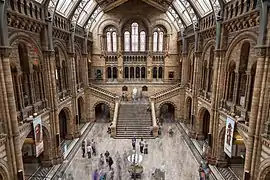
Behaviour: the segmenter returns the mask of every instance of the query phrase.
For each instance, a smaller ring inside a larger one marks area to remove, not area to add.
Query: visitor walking
[[[109,156],[108,160],[109,168],[111,171],[111,167],[114,162],[113,161],[111,157]]]
[[[135,134],[132,139],[132,144],[133,150],[135,150],[136,142]]]
[[[90,144],[87,145],[87,151],[88,157],[90,160],[91,156],[91,151],[92,149]]]
[[[99,179],[100,180],[106,180],[106,173],[102,170],[100,170]]]
[[[140,152],[143,153],[144,144],[143,139],[142,137],[141,140],[139,143],[140,148]]]
[[[83,141],[81,146],[82,152],[82,157],[85,157],[85,141]]]
[[[95,157],[96,155],[96,144],[93,138],[91,143],[92,151],[92,152]]]
[[[93,180],[100,180],[98,179],[99,175],[98,170],[96,169],[93,174]]]
[[[108,163],[110,153],[107,151],[106,151],[104,155],[105,155],[106,163]]]
[[[103,167],[104,163],[104,157],[102,153],[100,154],[99,163],[100,169]]]
[[[144,154],[148,154],[148,144],[145,140],[144,147]]]

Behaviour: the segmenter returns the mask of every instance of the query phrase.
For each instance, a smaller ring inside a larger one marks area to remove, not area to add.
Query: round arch
[[[270,176],[270,159],[265,159],[265,160],[261,162],[259,169],[260,170],[259,173],[259,180],[268,180]]]
[[[210,120],[210,112],[207,108],[203,107],[198,111],[198,120],[197,122],[199,123],[199,127],[202,128],[198,131],[201,132],[202,132],[202,133],[205,139],[206,137],[207,139],[208,132],[209,134]]]
[[[185,114],[185,121],[190,123],[192,125],[194,124],[192,116],[192,97],[188,96],[187,97],[185,101],[185,111],[186,109]]]
[[[60,140],[61,142],[65,140],[67,135],[69,134],[71,130],[70,123],[72,115],[70,109],[67,107],[63,107],[59,112],[58,116],[59,124],[60,136]]]
[[[166,101],[162,103],[161,103],[158,108],[159,111],[159,115],[161,123],[166,122],[174,122],[175,116],[176,118],[175,114],[177,110],[177,106],[172,102],[170,101]]]
[[[139,16],[141,15],[135,15],[137,16],[130,15],[132,16],[127,16],[121,19],[119,23],[119,29],[122,31],[120,31],[122,34],[123,28],[124,28],[126,23],[133,21],[140,21],[144,24],[146,29],[147,29],[147,32],[145,32],[149,35],[151,34],[149,34],[151,31],[151,24],[150,20],[145,17]]]
[[[115,28],[117,32],[118,35],[120,31],[121,32],[119,28],[119,24],[118,20],[114,19],[107,19],[102,21],[101,21],[97,28],[98,34],[101,35],[102,35],[106,27],[111,26],[115,27]]]
[[[111,107],[110,104],[104,101],[99,101],[94,104],[93,109],[95,120],[97,122],[109,122],[110,120],[111,112],[113,112]]]
[[[81,96],[77,98],[77,111],[78,119],[75,120],[77,121],[76,124],[82,124],[80,123],[84,122],[84,117],[85,107],[84,100],[82,96]]]
[[[236,35],[228,46],[227,50],[225,54],[225,61],[228,62],[230,58],[231,54],[232,53],[234,49],[237,44],[244,40],[245,41],[249,41],[252,46],[252,43],[256,44],[257,39],[258,35],[252,32],[248,31],[242,33],[237,36]]]
[[[157,19],[156,19],[152,25],[152,27],[154,27],[159,26],[159,25],[164,27],[167,31],[167,34],[172,34],[173,33],[172,30],[173,32],[172,28],[173,29],[170,23],[164,19],[159,18]]]
[[[202,60],[205,60],[205,56],[208,49],[211,49],[212,46],[216,47],[215,46],[215,41],[213,40],[209,40],[205,45],[202,52]]]
[[[6,163],[2,158],[0,161],[0,180],[9,180],[10,178],[8,167],[7,161]]]

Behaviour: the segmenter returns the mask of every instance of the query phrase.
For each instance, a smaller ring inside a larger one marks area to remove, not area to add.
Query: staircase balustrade
[[[157,124],[156,115],[155,110],[155,106],[154,102],[149,101],[151,102],[151,108],[152,122],[153,130],[152,128],[153,134],[153,136],[156,137],[158,136],[158,130],[159,128]]]
[[[116,135],[116,129],[118,116],[119,110],[119,106],[120,102],[118,97],[118,101],[115,101],[115,106],[113,119],[111,127],[111,137],[113,137],[113,139]]]

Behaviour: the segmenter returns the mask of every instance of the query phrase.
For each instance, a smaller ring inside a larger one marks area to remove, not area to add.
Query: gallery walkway
[[[161,138],[153,139],[147,139],[149,146],[149,155],[142,155],[143,159],[141,163],[144,167],[143,180],[152,180],[152,174],[157,167],[165,171],[165,179],[176,180],[195,180],[199,179],[198,174],[198,164],[185,142],[180,132],[176,130],[175,124],[174,126],[176,134],[172,137],[168,137],[167,133],[168,129],[168,125],[165,125],[163,129],[163,135]],[[130,180],[127,170],[127,166],[129,165],[127,158],[132,152],[131,140],[123,139],[113,139],[106,133],[108,124],[100,123],[94,125],[94,126],[87,136],[90,141],[93,137],[97,143],[97,148],[98,154],[103,153],[107,150],[109,151],[114,161],[113,168],[115,169],[114,180]],[[91,159],[83,158],[81,150],[78,151],[65,172],[66,179],[90,180],[92,172],[98,167],[99,155]],[[137,153],[139,148],[137,144]],[[138,145],[139,140],[137,140]]]

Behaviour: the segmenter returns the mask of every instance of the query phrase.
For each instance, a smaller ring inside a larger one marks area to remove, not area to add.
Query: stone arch
[[[185,117],[185,122],[186,122],[192,125],[194,124],[192,116],[192,98],[191,96],[187,96],[185,100],[185,114],[184,119]]]
[[[216,150],[217,158],[217,166],[222,167],[223,167],[227,166],[226,155],[224,151],[224,146],[225,136],[226,126],[224,125],[223,124],[220,130],[219,129],[218,138],[218,146]]]
[[[43,156],[41,162],[44,166],[51,166],[52,164],[51,160],[52,158],[52,151],[53,147],[51,135],[48,129],[44,124],[42,127],[43,135],[44,147]]]
[[[59,110],[58,115],[59,127],[60,139],[66,139],[68,134],[71,134],[74,124],[69,121],[72,121],[72,112],[69,107],[63,107],[63,108]],[[63,111],[63,115],[62,113]]]
[[[246,32],[242,32],[242,33],[234,37],[230,44],[228,46],[227,50],[225,54],[225,61],[228,62],[230,58],[231,54],[232,53],[234,49],[237,44],[244,40],[245,41],[249,41],[251,43],[251,47],[252,47],[252,43],[255,43],[256,44],[257,39],[258,35],[253,32],[247,31]]]
[[[177,108],[176,104],[174,102],[170,101],[166,101],[164,102],[163,102],[159,105],[158,109],[159,115],[161,122],[163,122],[167,120],[167,121],[172,122],[174,121],[177,116],[176,117]],[[168,107],[169,109],[166,110],[166,113],[163,114],[163,110],[162,108],[167,104],[168,104],[174,108],[172,109],[170,109],[170,107]]]
[[[164,19],[159,18],[157,19],[156,19],[152,25],[152,27],[154,27],[159,26],[159,25],[164,27],[167,31],[167,34],[172,34],[173,32],[172,27],[170,23]]]
[[[204,46],[203,50],[202,51],[202,60],[206,59],[205,58],[206,53],[208,49],[210,49],[213,45],[215,48],[215,41],[213,40],[209,40]]]
[[[268,180],[267,178],[269,177],[270,173],[270,159],[266,159],[262,161],[259,168],[260,172],[259,170],[259,180]]]
[[[0,159],[0,180],[10,180],[10,178],[8,166],[7,162],[6,162],[2,159]]]
[[[201,129],[198,129],[198,132],[201,132],[205,139],[206,137],[207,139],[207,134],[209,133],[210,121],[211,113],[210,115],[211,110],[210,112],[206,107],[201,107],[198,112],[196,124],[197,122],[199,126],[196,126]]]
[[[102,21],[101,21],[97,29],[98,35],[102,35],[104,31],[105,28],[109,26],[111,26],[115,27],[118,35],[119,35],[120,31],[121,33],[119,26],[119,22],[115,19],[107,19]]]
[[[78,117],[75,117],[79,119],[76,119],[76,124],[82,124],[80,123],[85,122],[85,105],[84,98],[81,96],[80,95],[77,99],[77,113]]]
[[[123,86],[122,89],[122,91],[128,91],[128,87],[127,86]]]
[[[20,40],[18,41],[22,40],[28,43],[32,44],[37,48],[38,52],[42,59],[43,57],[43,53],[42,55],[41,47],[37,40],[31,36],[26,33],[18,31],[14,31],[14,32],[10,34],[9,39],[10,45],[12,45],[12,43],[18,40]]]
[[[98,101],[93,105],[93,109],[92,111],[94,112],[94,116],[92,116],[96,119],[94,120],[97,121],[97,116],[99,115],[95,113],[97,113],[96,111],[98,106],[102,104],[104,104],[109,108],[109,112],[106,113],[108,113],[107,116],[109,117],[105,118],[105,120],[109,120],[110,122],[110,120],[113,115],[113,110],[111,106],[108,102],[104,101]]]
[[[121,34],[124,27],[126,23],[132,20],[137,21],[135,20],[139,21],[138,20],[144,23],[145,26],[147,30],[148,36],[151,31],[151,22],[148,18],[144,17],[143,17],[140,15],[135,15],[137,16],[131,15],[129,16],[127,16],[121,19],[119,23],[119,28],[121,31],[120,30]]]
[[[67,52],[65,46],[62,42],[58,40],[54,40],[53,42],[53,46],[54,48],[58,48],[63,52],[65,60],[68,61],[68,57]]]

